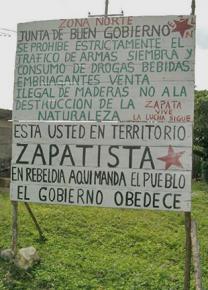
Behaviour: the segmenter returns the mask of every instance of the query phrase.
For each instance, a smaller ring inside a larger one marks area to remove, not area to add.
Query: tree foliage
[[[195,107],[194,128],[194,147],[195,151],[198,155],[202,155],[204,160],[208,159],[208,93],[207,89],[202,91],[196,91],[195,94]]]

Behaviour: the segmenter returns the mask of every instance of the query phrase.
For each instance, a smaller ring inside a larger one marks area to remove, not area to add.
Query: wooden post
[[[39,236],[41,241],[45,241],[46,239],[44,235],[42,229],[41,231],[40,225],[39,225],[37,220],[30,207],[28,203],[25,202],[25,204],[24,202],[25,206],[29,213],[39,233]]]
[[[191,222],[191,234],[192,248],[193,262],[194,266],[194,270],[195,282],[196,290],[202,290],[202,283],[201,274],[200,259],[199,248],[199,244],[197,238],[197,228],[196,223],[193,219]]]
[[[17,201],[13,201],[11,202],[12,206],[12,243],[11,247],[14,254],[15,256],[17,252],[18,233],[18,203]]]
[[[185,251],[185,261],[184,278],[184,290],[190,290],[190,281],[191,263],[191,212],[185,212],[185,228],[186,234]]]
[[[108,10],[109,0],[106,0],[105,3],[105,17],[109,16],[108,15]]]
[[[190,282],[191,264],[191,256],[192,252],[191,245],[192,247],[191,236],[191,222],[192,224],[191,216],[191,212],[185,212],[185,227],[186,235],[185,249],[186,251],[185,256],[185,260],[184,279],[184,290],[189,290],[190,288]],[[191,9],[191,15],[195,15],[195,0],[192,0]]]
[[[105,0],[105,9],[104,14],[98,15],[92,15],[91,12],[88,12],[88,17],[112,17],[116,16],[116,17],[118,16],[122,16],[123,18],[124,14],[123,9],[120,14],[109,14],[108,12],[109,0]]]
[[[195,15],[195,11],[196,5],[195,4],[195,0],[192,0],[191,9],[191,15]]]

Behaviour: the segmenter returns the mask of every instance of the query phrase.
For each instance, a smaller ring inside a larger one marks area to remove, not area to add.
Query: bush
[[[202,176],[202,157],[199,156],[195,154],[193,154],[193,163],[192,174],[192,178],[196,180],[200,180]]]
[[[202,171],[201,169],[202,175],[202,179],[206,182],[208,182],[208,160],[204,160],[206,161],[202,161]]]

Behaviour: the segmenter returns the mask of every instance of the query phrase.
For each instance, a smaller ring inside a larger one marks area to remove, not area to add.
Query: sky
[[[44,20],[79,18],[84,18],[88,17],[88,11],[92,14],[103,14],[105,10],[105,0],[56,0],[5,0],[0,9],[0,108],[11,109],[13,101],[13,91],[14,69],[16,46],[16,37],[17,23]],[[125,16],[156,15],[189,15],[191,12],[191,0],[130,0],[109,0],[109,14],[115,14],[120,13],[122,9]],[[207,0],[196,0],[196,13],[197,18],[196,29],[196,52],[195,75],[195,86],[197,90],[208,89],[208,28],[207,5]]]

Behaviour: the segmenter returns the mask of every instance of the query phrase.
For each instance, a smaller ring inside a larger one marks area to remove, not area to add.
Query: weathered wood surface
[[[147,191],[141,191],[137,189],[133,191],[124,190],[108,189],[105,190],[97,186],[93,189],[82,188],[82,186],[78,187],[69,187],[42,185],[18,185],[12,182],[11,187],[11,200],[42,203],[66,205],[92,206],[118,208],[140,209],[142,208],[158,210],[185,211],[189,211],[191,208],[190,194],[185,192],[181,194],[167,192]]]
[[[192,249],[192,254],[193,258],[194,270],[195,282],[196,290],[202,290],[202,277],[200,259],[200,254],[199,241],[197,238],[197,228],[196,221],[192,219],[191,224],[191,231]]]
[[[137,145],[160,146],[162,147],[171,145],[183,147],[192,146],[192,123],[187,123],[183,124],[177,123],[172,123],[166,124],[162,123],[132,122],[124,123],[126,122],[104,122],[100,123],[92,122],[49,122],[45,121],[43,122],[14,122],[13,127],[13,143],[39,143],[43,144],[45,143],[68,144],[88,144],[113,145],[117,144],[124,145]]]
[[[123,169],[99,168],[85,167],[51,166],[39,166],[12,164],[11,177],[12,182],[18,185],[25,184],[25,185],[32,184],[51,185],[70,186],[82,186],[86,188],[91,188],[96,186],[104,188],[114,188],[118,189],[120,188],[128,190],[145,190],[170,191],[176,193],[178,193],[182,191],[191,193],[191,171],[152,170]]]
[[[96,167],[121,168],[150,169],[161,170],[190,171],[192,167],[192,151],[191,147],[176,147],[172,146],[168,147],[159,147],[143,146],[137,145],[139,146],[107,145],[99,146],[93,143],[87,147],[83,145],[34,144],[29,144],[25,143],[13,144],[12,163],[34,165],[66,166],[89,167]]]
[[[136,113],[141,115],[139,121],[157,121],[160,117],[165,122],[193,122],[194,80],[194,62],[195,16],[178,16],[174,15],[169,16],[130,17],[118,18],[112,17],[104,18],[70,19],[24,23],[18,25],[18,42],[17,46],[14,95],[14,120],[62,120],[83,121],[87,120],[106,121],[133,121]],[[165,103],[179,101],[180,105],[176,108],[164,106],[160,109],[148,108],[146,102],[151,100]],[[73,107],[70,100],[79,99],[92,101],[92,106],[88,109],[77,105]],[[51,55],[51,49],[40,50],[41,41],[45,41],[52,46],[55,52]],[[105,110],[117,112],[118,116],[110,116],[106,119]],[[75,110],[75,113],[63,116],[63,112]],[[79,116],[79,110],[83,110],[84,118]],[[158,115],[153,119],[149,119],[149,114]],[[181,30],[181,22],[186,26]],[[59,48],[55,47],[59,42]],[[57,115],[55,111],[61,111]]]
[[[186,236],[185,245],[185,260],[184,277],[184,290],[190,290],[191,269],[191,258],[192,254],[191,243],[191,213],[192,212],[188,211],[184,213],[185,219],[185,238]]]

